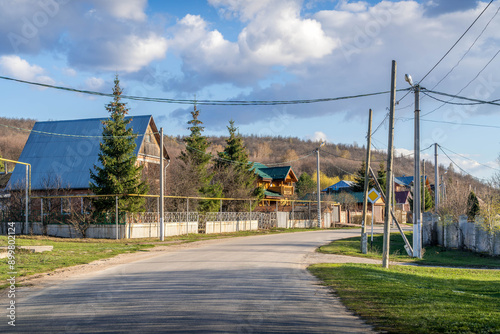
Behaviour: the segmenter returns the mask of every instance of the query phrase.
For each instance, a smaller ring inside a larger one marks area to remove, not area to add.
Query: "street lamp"
[[[422,226],[421,203],[421,188],[420,181],[421,177],[420,172],[420,117],[419,98],[420,88],[419,84],[413,86],[411,75],[405,74],[405,79],[412,87],[414,91],[415,97],[414,128],[414,179],[413,220],[413,256],[420,258],[422,257]]]
[[[321,228],[321,204],[320,185],[320,170],[319,153],[319,149],[326,144],[323,140],[320,145],[316,150],[317,156],[317,203],[318,209],[317,207],[318,219],[318,228]]]

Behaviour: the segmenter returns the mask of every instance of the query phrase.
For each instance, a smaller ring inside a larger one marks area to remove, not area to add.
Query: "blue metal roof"
[[[89,189],[90,171],[96,165],[101,166],[98,160],[98,155],[100,151],[100,145],[103,127],[102,123],[106,118],[76,120],[37,122],[34,127],[20,156],[19,161],[31,164],[32,168],[31,175],[31,181],[32,189],[39,190],[47,188],[47,182],[52,183],[60,180],[60,188],[81,189]],[[152,117],[151,115],[141,116],[125,117],[132,120],[126,128],[133,127],[133,132],[140,135],[136,139],[136,146],[134,154],[138,154],[143,138]],[[11,188],[25,183],[25,167],[17,164],[9,182]]]
[[[411,186],[411,185],[413,182],[414,177],[412,176],[403,176],[401,177],[395,177],[395,183],[406,186]],[[421,175],[421,180],[427,180],[427,176],[425,176],[425,177]]]
[[[342,189],[350,188],[356,183],[352,181],[346,181],[342,180],[322,190],[323,192],[330,191],[338,191]]]

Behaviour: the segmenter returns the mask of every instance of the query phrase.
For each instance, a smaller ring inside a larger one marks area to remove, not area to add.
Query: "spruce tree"
[[[358,169],[354,178],[353,192],[362,192],[364,191],[364,187],[366,171],[366,163],[363,159],[360,169]],[[374,187],[375,185],[374,181],[373,181],[370,176],[369,181],[369,188]]]
[[[385,193],[386,191],[387,180],[385,164],[382,162],[380,162],[379,169],[377,173],[377,179],[381,187],[383,192]]]
[[[253,169],[253,164],[248,162],[248,154],[244,145],[240,134],[237,132],[238,128],[234,126],[234,121],[230,119],[228,128],[229,136],[226,141],[226,145],[223,152],[218,153],[219,158],[216,164],[216,166],[220,174],[224,174],[223,180],[223,195],[227,198],[235,197],[240,198],[249,198],[258,197],[262,194],[256,187],[256,180],[257,176]],[[224,204],[229,211],[235,211],[248,210],[248,204],[240,201],[238,202],[229,202]],[[254,202],[255,205],[259,202]]]
[[[479,201],[477,197],[473,191],[470,191],[467,202],[467,213],[468,221],[474,221],[476,216],[479,215],[480,211]]]
[[[183,139],[186,145],[186,150],[181,152],[179,159],[183,161],[199,196],[204,197],[222,197],[222,186],[218,183],[212,182],[214,174],[209,165],[211,160],[211,155],[206,152],[210,145],[210,143],[202,133],[205,128],[200,125],[204,124],[198,119],[199,111],[195,104],[192,113],[191,111],[192,119],[187,123],[191,126],[187,128],[191,131],[189,136]],[[197,210],[201,212],[213,212],[218,211],[219,205],[219,201],[209,200],[199,200]]]
[[[132,194],[146,194],[148,191],[148,186],[145,182],[141,180],[143,166],[136,166],[136,157],[134,153],[136,146],[135,140],[138,136],[133,133],[133,128],[126,128],[132,119],[124,119],[128,111],[125,103],[121,102],[122,89],[120,88],[118,76],[114,80],[115,85],[113,91],[114,98],[112,102],[106,105],[106,109],[110,114],[110,118],[102,122],[103,126],[102,139],[100,145],[99,161],[101,166],[94,165],[94,171],[90,170],[90,189],[94,194],[99,195]],[[123,211],[132,212],[144,211],[145,207],[145,199],[141,197],[120,197],[119,204],[119,210]],[[115,208],[115,197],[98,197],[93,202],[97,211],[113,211]]]
[[[316,182],[305,172],[300,175],[300,176],[297,183],[296,183],[295,187],[297,195],[299,198],[304,196],[307,194],[314,192],[316,189]]]

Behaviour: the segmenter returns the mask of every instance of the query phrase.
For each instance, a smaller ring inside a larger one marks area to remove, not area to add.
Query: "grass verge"
[[[392,233],[390,240],[390,260],[397,262],[413,262],[417,264],[428,265],[462,267],[485,268],[495,268],[500,269],[500,257],[466,251],[455,249],[448,249],[437,246],[426,246],[424,254],[422,259],[414,258],[409,257],[404,248],[404,241],[399,233]],[[320,247],[318,251],[324,253],[336,254],[371,258],[382,259],[383,235],[374,235],[373,248],[370,248],[370,239],[368,242],[368,253],[363,255],[360,251],[360,237],[356,237],[345,239],[335,241],[327,245]],[[412,232],[405,232],[406,236],[411,242],[412,238]]]
[[[500,272],[471,269],[435,268],[408,266],[394,266],[389,269],[384,269],[376,265],[348,264],[320,264],[310,266],[309,270],[333,289],[347,307],[374,325],[377,330],[392,333],[500,333]]]

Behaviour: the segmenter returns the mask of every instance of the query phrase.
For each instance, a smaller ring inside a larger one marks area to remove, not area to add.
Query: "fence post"
[[[116,234],[116,240],[120,239],[119,238],[119,234],[118,217],[118,196],[115,196],[115,216]]]
[[[40,209],[41,215],[41,221],[42,235],[43,233],[43,198],[40,198],[41,202],[41,211]]]

